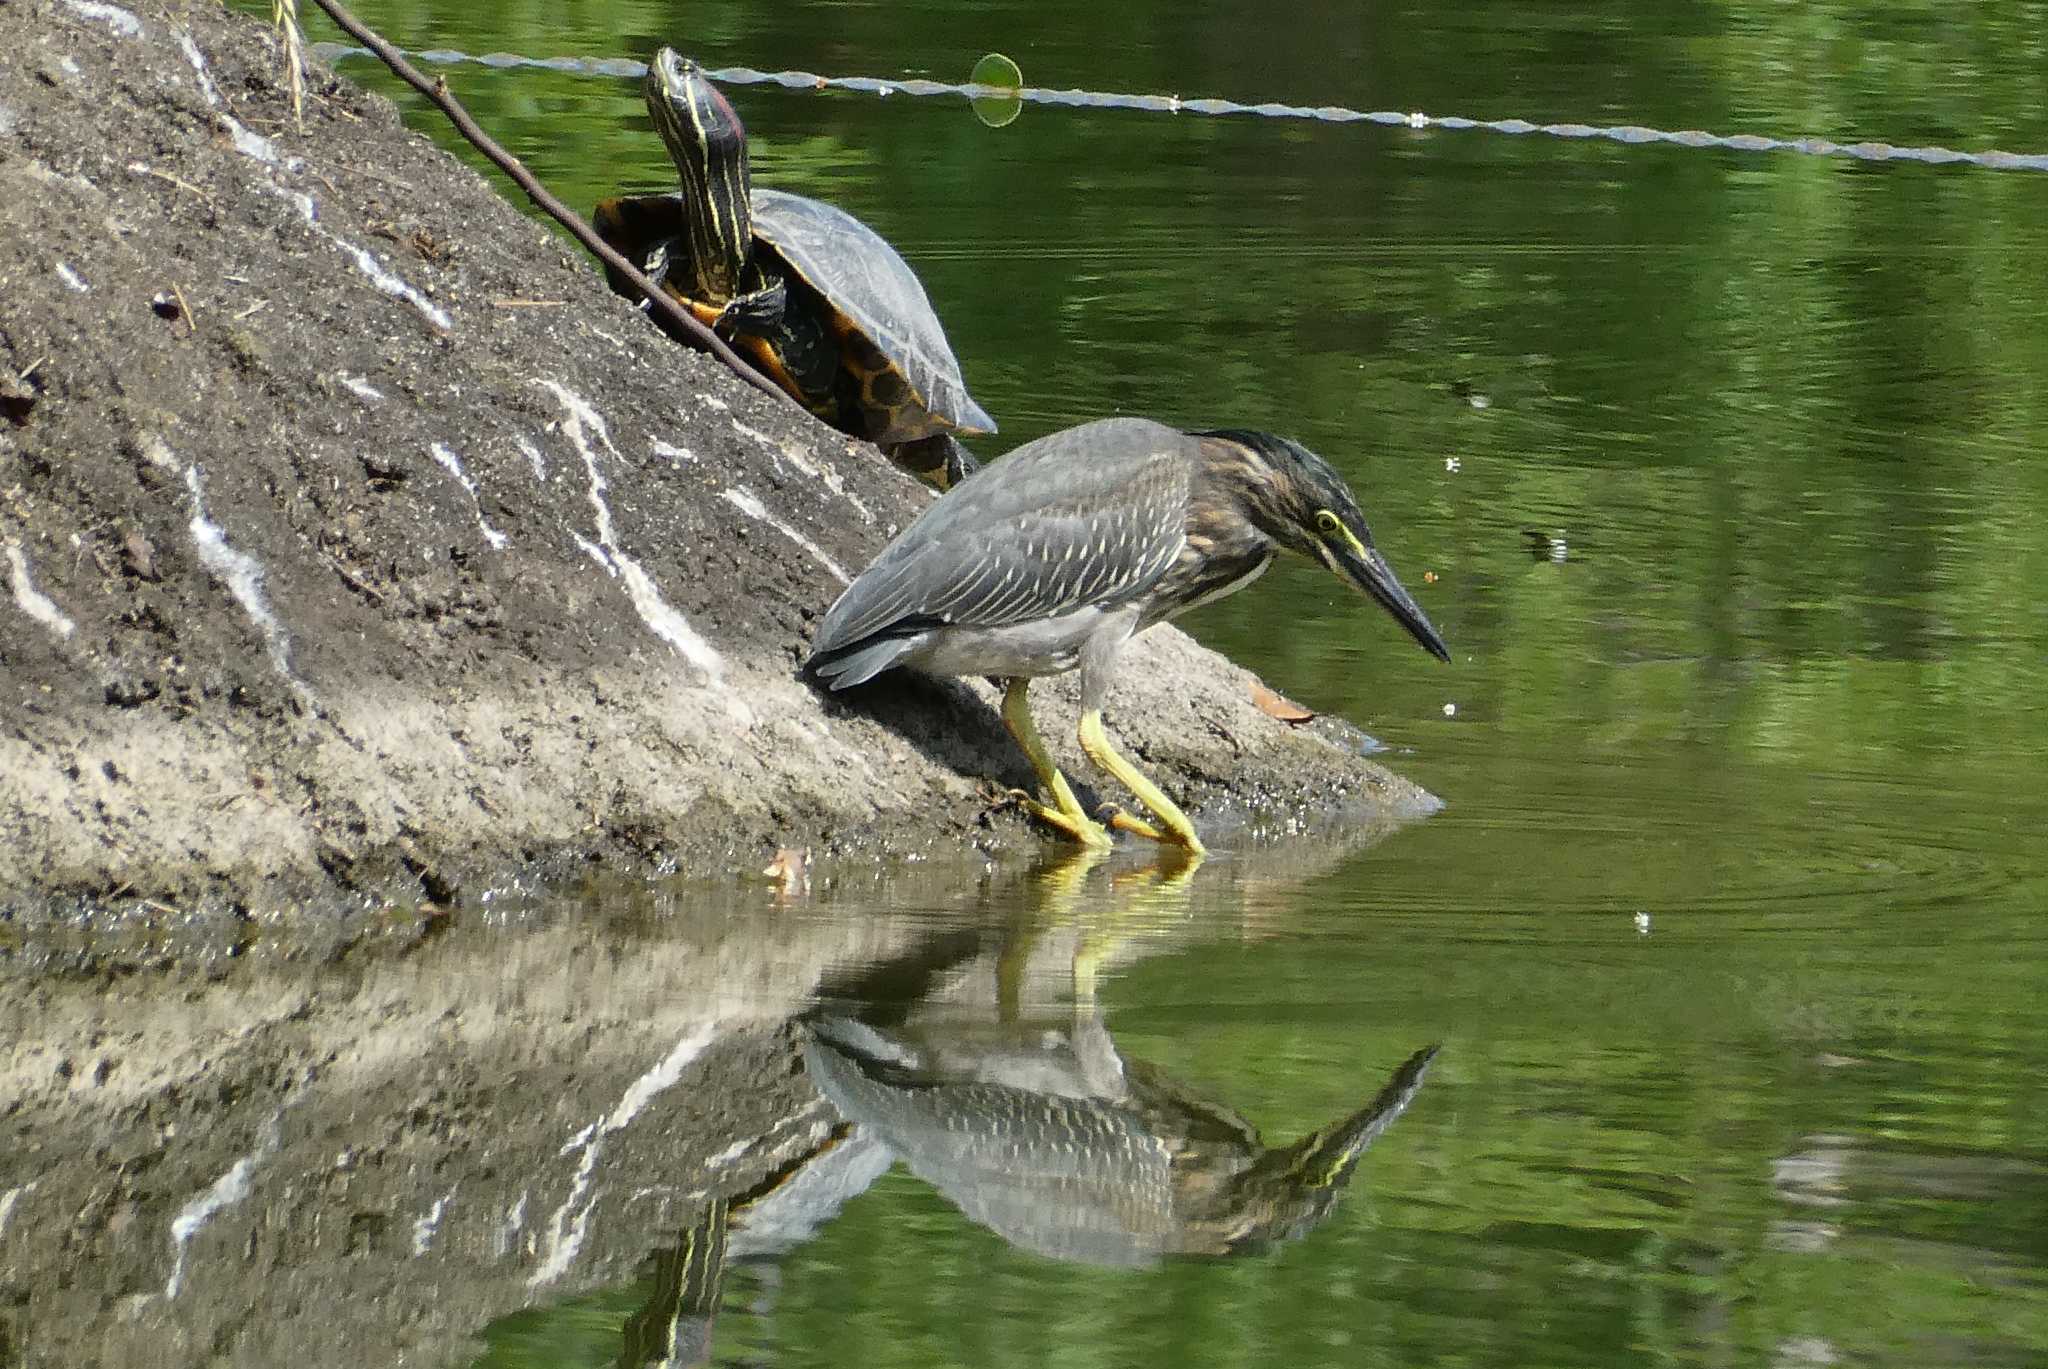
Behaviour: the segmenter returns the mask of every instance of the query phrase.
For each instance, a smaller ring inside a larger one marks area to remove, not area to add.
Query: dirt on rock
[[[19,926],[67,907],[264,912],[437,899],[564,857],[634,867],[736,868],[783,844],[842,850],[1039,841],[1016,817],[989,814],[988,786],[1030,782],[982,683],[898,678],[848,697],[823,697],[795,675],[816,621],[841,587],[930,497],[878,455],[666,340],[561,239],[400,121],[392,105],[316,67],[295,127],[278,42],[264,24],[206,3],[0,0],[0,772],[0,896]],[[1291,727],[1256,709],[1247,673],[1165,627],[1136,642],[1112,699],[1111,720],[1127,747],[1211,825],[1343,808],[1364,820],[1426,811],[1430,797],[1358,755],[1358,734],[1337,722]],[[1048,735],[1072,720],[1072,693],[1046,687]]]

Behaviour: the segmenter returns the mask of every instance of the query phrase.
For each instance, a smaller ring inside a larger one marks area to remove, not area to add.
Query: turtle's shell
[[[767,245],[842,316],[844,327],[870,346],[848,348],[844,362],[861,376],[864,404],[871,416],[870,439],[879,443],[907,442],[948,431],[976,434],[996,431],[996,422],[971,398],[939,321],[916,274],[888,242],[851,214],[824,202],[788,192],[756,187],[751,194],[755,238]]]

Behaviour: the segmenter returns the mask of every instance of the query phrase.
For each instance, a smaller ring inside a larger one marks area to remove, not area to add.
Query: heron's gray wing
[[[1192,462],[1199,441],[1175,429],[1137,419],[1112,419],[1067,429],[1025,445],[948,493],[900,535],[850,587],[828,613],[813,647],[816,654],[842,649],[877,634],[942,625],[991,628],[1058,616],[1088,604],[1113,609],[1140,594],[1171,566],[1184,545]]]

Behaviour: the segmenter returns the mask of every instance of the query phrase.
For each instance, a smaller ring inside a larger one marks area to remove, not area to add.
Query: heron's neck
[[[1160,600],[1169,607],[1161,616],[1172,616],[1235,592],[1260,576],[1278,554],[1278,544],[1241,515],[1237,499],[1212,485],[1198,488],[1191,495],[1184,548],[1166,575],[1168,583]]]

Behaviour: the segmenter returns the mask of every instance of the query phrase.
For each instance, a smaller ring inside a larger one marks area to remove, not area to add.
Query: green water
[[[992,132],[957,101],[737,89],[762,181],[836,200],[880,229],[918,267],[999,437],[984,453],[1110,412],[1288,431],[1348,471],[1391,558],[1456,649],[1441,668],[1313,568],[1287,566],[1187,625],[1306,703],[1359,721],[1449,806],[1436,818],[1253,898],[1226,851],[1179,904],[1117,924],[1117,939],[1167,938],[1104,972],[1102,1016],[1124,1056],[1153,1062],[1284,1142],[1359,1104],[1411,1050],[1442,1042],[1427,1084],[1364,1159],[1333,1214],[1302,1238],[1247,1257],[1111,1270],[1023,1251],[898,1165],[794,1249],[728,1271],[715,1322],[714,1361],[775,1364],[2012,1365],[2048,1363],[2048,858],[2048,311],[2048,175],[1539,138],[1034,107]],[[1309,5],[1284,23],[1253,7],[925,2],[869,4],[364,5],[363,15],[409,47],[636,58],[669,41],[712,64],[960,80],[984,50],[1007,51],[1032,84],[2036,152],[2048,147],[2043,4],[1630,3],[1571,17],[1548,5]],[[630,82],[458,66],[448,79],[484,122],[573,203],[671,179]],[[494,1363],[613,1362],[647,1281],[555,1300],[479,1331]],[[898,905],[887,886],[815,900],[803,917],[857,919]],[[1563,537],[1563,561],[1530,553],[1528,528]],[[1107,872],[1094,872],[1083,906],[1115,906]]]

